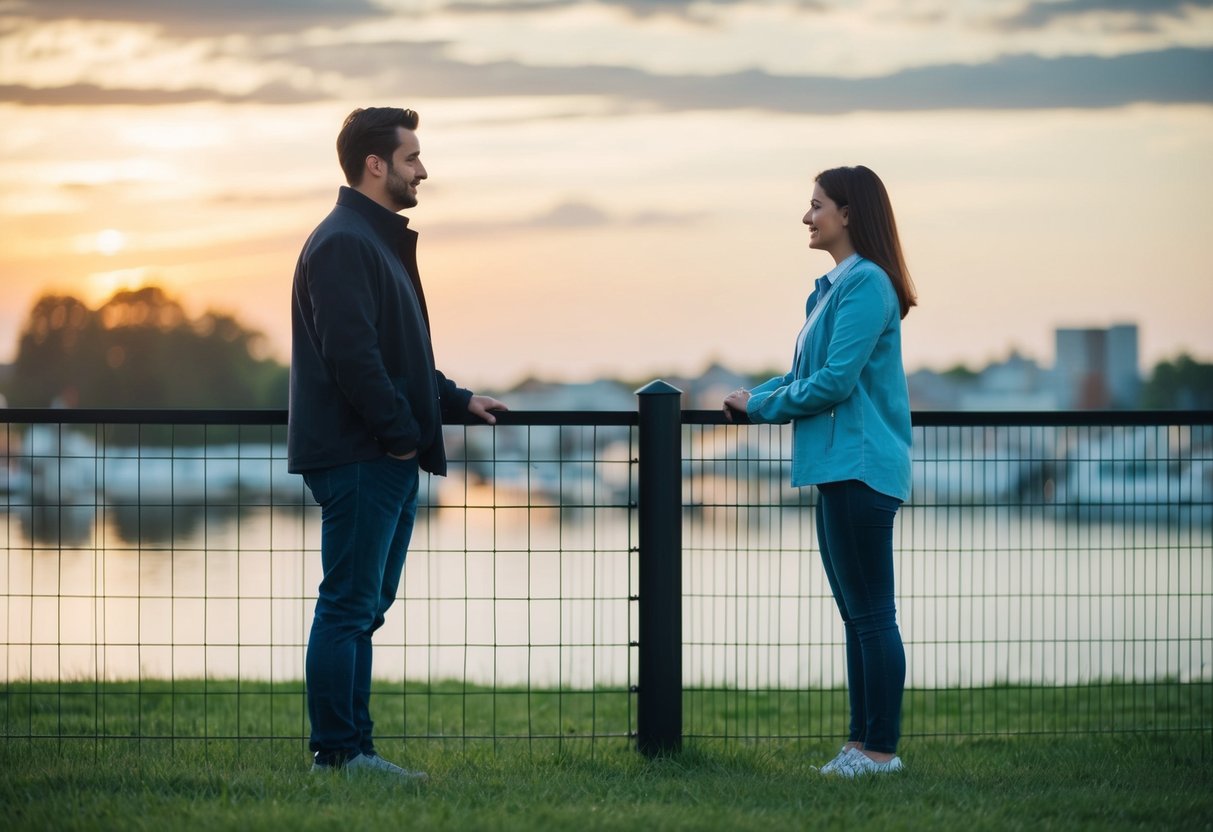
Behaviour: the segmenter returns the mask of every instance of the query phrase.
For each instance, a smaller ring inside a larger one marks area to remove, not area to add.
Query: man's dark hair
[[[361,182],[366,158],[372,155],[380,157],[389,162],[400,141],[397,127],[415,131],[419,123],[419,114],[409,109],[386,107],[357,108],[347,116],[336,142],[339,161],[349,185],[356,186]]]

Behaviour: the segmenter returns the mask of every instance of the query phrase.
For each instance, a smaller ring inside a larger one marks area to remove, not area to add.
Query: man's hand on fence
[[[491,411],[508,411],[508,407],[503,403],[491,397],[478,395],[473,395],[468,404],[468,411],[491,425],[496,424],[496,418]]]

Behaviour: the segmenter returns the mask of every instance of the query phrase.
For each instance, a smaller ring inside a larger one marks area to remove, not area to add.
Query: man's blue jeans
[[[904,649],[896,621],[893,560],[893,523],[901,501],[877,492],[858,480],[819,484],[820,497],[816,511],[818,541],[825,572],[844,623],[851,718],[848,741],[862,743],[867,750],[894,753],[899,739],[901,707],[906,667]]]
[[[381,625],[396,595],[415,519],[419,477],[417,458],[401,460],[386,456],[378,459],[304,473],[305,481],[322,510],[321,551],[323,573],[306,655],[306,687],[311,730],[310,747],[324,763],[374,751],[369,706],[372,664],[372,635]]]

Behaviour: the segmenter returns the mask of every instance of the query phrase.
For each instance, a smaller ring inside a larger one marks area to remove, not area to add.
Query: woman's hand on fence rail
[[[735,421],[734,417],[735,413],[743,415],[747,413],[747,404],[751,394],[749,391],[743,388],[739,389],[731,393],[724,399],[723,410],[726,419],[730,421]]]

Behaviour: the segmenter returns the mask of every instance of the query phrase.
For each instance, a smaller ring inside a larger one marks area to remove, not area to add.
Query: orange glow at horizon
[[[1139,323],[1143,368],[1183,351],[1213,361],[1213,275],[1204,247],[1208,222],[1204,196],[1213,186],[1213,106],[1200,98],[1107,105],[1096,94],[1082,105],[974,105],[957,96],[848,108],[844,93],[891,78],[895,93],[904,70],[927,68],[945,81],[957,66],[1013,64],[1015,55],[1132,53],[1163,49],[1182,34],[1187,49],[1208,49],[1213,10],[1193,8],[1132,32],[1092,10],[1081,23],[1034,30],[982,25],[996,4],[926,0],[940,14],[897,14],[884,0],[842,4],[692,4],[715,23],[691,25],[674,7],[638,17],[590,3],[559,11],[512,8],[486,16],[454,15],[439,4],[373,4],[379,14],[310,19],[320,4],[249,3],[215,12],[202,3],[131,12],[132,4],[74,4],[70,21],[31,12],[0,33],[0,86],[14,91],[0,106],[0,362],[11,361],[24,318],[41,293],[69,293],[95,308],[120,291],[157,285],[193,315],[215,309],[262,333],[274,358],[289,360],[291,281],[297,253],[344,183],[333,146],[341,121],[354,106],[399,103],[423,114],[418,134],[430,175],[408,220],[421,235],[419,255],[441,368],[463,383],[504,384],[530,375],[577,380],[611,374],[632,379],[654,370],[694,373],[716,360],[742,371],[781,367],[789,358],[809,285],[831,265],[808,247],[801,223],[814,173],[839,164],[868,164],[887,183],[921,304],[906,321],[906,368],[977,366],[1018,351],[1048,366],[1056,327]],[[376,50],[426,62],[433,86],[402,84]],[[266,36],[226,24],[263,5],[283,31]],[[628,73],[668,91],[664,99],[598,85]],[[728,92],[765,74],[776,80],[774,105]],[[719,75],[723,95],[680,100],[682,84]],[[491,72],[494,61],[513,61],[527,81],[510,90]],[[807,99],[836,80],[843,94],[836,109]]]
[[[119,291],[131,291],[150,286],[161,285],[143,268],[130,268],[90,274],[80,285],[79,297],[82,301],[95,308],[103,304]]]

